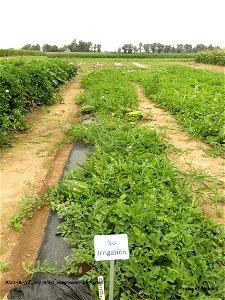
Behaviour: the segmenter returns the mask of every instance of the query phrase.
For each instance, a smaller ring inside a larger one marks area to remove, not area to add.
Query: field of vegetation
[[[198,53],[195,57],[195,62],[200,63],[207,64],[211,64],[225,66],[225,50],[217,50],[215,51],[210,51],[202,52]]]
[[[140,59],[147,58],[161,58],[159,59],[167,58],[171,59],[172,58],[181,59],[179,58],[190,60],[194,60],[195,54],[196,53],[144,53],[130,53],[132,54],[124,53],[114,53],[100,52],[102,53],[94,52],[90,52],[86,53],[80,52],[75,52],[57,53],[51,52],[53,53],[47,53],[47,56],[52,57],[60,57],[69,58],[67,57],[73,58],[71,57],[78,58],[116,58],[114,59],[121,58],[142,58]]]
[[[64,221],[59,230],[66,240],[73,244],[78,246],[73,255],[67,259],[67,265],[65,269],[68,274],[75,272],[86,272],[80,268],[76,268],[76,264],[88,266],[90,270],[84,274],[83,279],[90,281],[90,286],[93,292],[97,297],[97,286],[93,284],[100,274],[105,276],[107,287],[109,282],[108,262],[94,262],[93,236],[97,234],[114,234],[127,233],[129,238],[130,261],[116,261],[115,299],[222,299],[224,292],[224,277],[225,273],[224,264],[224,231],[212,221],[205,217],[201,211],[193,207],[191,192],[177,169],[172,166],[165,153],[167,145],[154,130],[139,125],[130,111],[137,109],[137,97],[133,86],[130,82],[126,71],[116,70],[98,70],[86,76],[83,80],[82,84],[86,91],[78,100],[84,106],[83,111],[95,111],[96,120],[90,124],[75,124],[70,130],[71,139],[82,141],[94,145],[95,152],[88,155],[88,159],[82,166],[80,170],[74,170],[47,195],[52,202],[52,207]]]
[[[19,56],[44,56],[45,54],[44,52],[40,51],[31,50],[13,49],[0,49],[0,57],[4,57]]]
[[[176,53],[178,52],[173,53],[169,52],[170,53],[147,53],[143,52],[129,53],[104,52],[65,52],[60,50],[52,52],[48,52],[49,50],[40,51],[36,50],[12,49],[0,49],[0,57],[25,56],[46,56],[54,58],[56,57],[61,58],[112,58],[117,59],[122,58],[145,59],[145,58],[152,59],[150,58],[159,59],[181,59],[185,61],[191,61],[195,60],[196,63],[201,63],[218,65],[225,66],[225,50],[219,50],[199,52],[195,53],[196,52],[184,53],[186,52]]]
[[[10,134],[14,131],[22,130],[26,129],[25,114],[31,111],[34,107],[42,105],[49,105],[61,100],[57,92],[57,88],[74,76],[77,72],[77,68],[73,65],[69,64],[65,61],[61,60],[56,61],[49,59],[42,60],[38,59],[11,59],[9,60],[1,60],[0,63],[0,126],[0,147],[10,142]]]
[[[94,295],[97,299],[97,279],[99,275],[104,276],[106,289],[109,285],[109,262],[96,262],[94,258],[93,235],[127,233],[129,242],[130,260],[115,262],[115,276],[114,299],[128,300],[143,299],[159,300],[163,299],[202,300],[200,299],[224,300],[225,252],[225,233],[222,227],[204,215],[201,209],[196,207],[196,200],[191,184],[187,184],[185,175],[173,166],[167,155],[167,151],[171,146],[164,141],[161,135],[141,122],[142,116],[138,111],[138,100],[134,83],[139,84],[150,99],[176,116],[185,131],[222,151],[225,146],[225,117],[224,74],[215,72],[193,69],[189,67],[167,64],[170,58],[160,60],[147,58],[137,61],[146,65],[145,69],[140,69],[131,65],[132,59],[129,55],[107,58],[101,55],[100,63],[104,61],[103,69],[91,71],[98,54],[94,57],[75,56],[64,54],[68,59],[47,58],[2,60],[0,64],[0,146],[9,142],[9,132],[26,128],[24,116],[36,106],[47,105],[60,101],[57,88],[75,75],[78,71],[75,65],[83,58],[84,66],[81,85],[86,91],[75,100],[81,105],[81,114],[91,113],[95,115],[94,121],[89,124],[79,123],[71,125],[68,133],[72,141],[80,141],[94,146],[94,152],[88,154],[86,162],[82,164],[80,169],[67,173],[60,182],[47,192],[46,196],[52,207],[63,221],[59,228],[59,232],[67,241],[76,246],[71,256],[66,258],[66,264],[63,269],[51,271],[69,274],[79,274],[83,280],[87,280]],[[123,67],[116,69],[112,67],[116,61],[121,62]],[[69,61],[76,62],[70,65]]]
[[[184,130],[189,132],[193,136],[198,138],[210,144],[216,148],[224,150],[225,148],[225,104],[224,81],[224,74],[219,72],[205,71],[182,66],[165,66],[160,68],[157,67],[155,70],[134,72],[131,76],[143,87],[146,94],[151,100],[175,115],[180,124],[183,126]]]

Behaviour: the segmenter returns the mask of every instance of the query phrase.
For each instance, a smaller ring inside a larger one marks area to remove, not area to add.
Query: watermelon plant
[[[225,120],[225,104],[224,81],[224,77],[223,73],[202,70],[181,66],[164,66],[166,67],[156,69],[153,71],[137,71],[130,74],[134,81],[138,82],[144,89],[145,94],[153,101],[176,116],[177,119],[183,128],[193,136],[198,138],[212,145],[213,147],[218,148],[223,152],[225,148],[225,132],[224,128]]]
[[[78,124],[71,127],[70,132],[70,138],[94,145],[94,152],[88,155],[87,161],[81,165],[81,169],[73,171],[65,176],[64,180],[48,192],[48,197],[52,202],[52,207],[64,221],[59,228],[59,233],[72,244],[76,245],[71,256],[66,258],[67,264],[65,268],[68,274],[76,272],[83,275],[82,279],[89,281],[93,294],[97,297],[97,276],[104,275],[107,289],[109,282],[109,262],[95,262],[93,241],[94,235],[128,233],[130,256],[129,261],[117,261],[115,268],[115,288],[114,299],[215,299],[224,299],[224,274],[225,234],[221,227],[203,215],[200,209],[191,207],[192,200],[192,192],[182,179],[177,169],[173,167],[166,155],[167,145],[155,131],[143,126],[139,126],[139,121],[132,121],[124,115],[124,110],[137,110],[137,97],[126,73],[119,70],[105,70],[94,72],[86,76],[82,82],[87,92],[81,97],[84,105],[96,105],[96,119],[90,124]]]

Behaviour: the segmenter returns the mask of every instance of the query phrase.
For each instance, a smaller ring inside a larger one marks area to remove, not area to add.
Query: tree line
[[[135,53],[143,53],[141,52],[150,53],[190,53],[209,50],[218,50],[221,48],[218,46],[214,46],[211,44],[207,46],[203,44],[198,44],[194,47],[190,44],[179,44],[175,46],[161,44],[161,43],[144,44],[140,42],[138,46],[136,46],[130,43],[129,44],[125,44],[121,47],[119,47],[117,52],[120,53],[130,53],[128,54]]]
[[[70,44],[59,47],[56,45],[44,44],[41,48],[40,44],[32,45],[33,44],[28,44],[24,45],[21,49],[26,50],[34,50],[46,52],[101,52],[101,44],[92,44],[92,42],[87,42],[80,40],[78,43],[75,38]]]
[[[144,44],[140,42],[138,46],[128,43],[124,44],[123,46],[118,48],[117,53],[126,53],[130,54],[135,53],[192,53],[209,50],[218,50],[221,48],[218,46],[214,46],[211,44],[207,46],[203,44],[198,44],[194,47],[190,44],[178,44],[175,46],[169,45],[165,45],[161,43],[151,43]],[[21,49],[26,50],[34,50],[46,52],[101,52],[101,44],[94,44],[91,42],[87,42],[80,40],[78,43],[75,38],[70,44],[64,45],[60,47],[56,45],[45,44],[41,47],[39,44],[35,45],[29,44],[24,45]]]

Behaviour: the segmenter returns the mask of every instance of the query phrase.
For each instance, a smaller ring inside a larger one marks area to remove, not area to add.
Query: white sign
[[[94,236],[95,259],[96,261],[115,260],[124,260],[129,259],[129,255],[128,240],[127,234],[116,234],[114,235],[98,235]]]
[[[99,296],[100,300],[105,300],[104,285],[104,280],[103,276],[99,276],[98,279],[98,284]]]

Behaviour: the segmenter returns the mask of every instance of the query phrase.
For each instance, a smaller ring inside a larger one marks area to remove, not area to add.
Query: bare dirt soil
[[[9,267],[9,271],[5,272],[0,272],[0,297],[3,297],[15,284],[5,284],[5,280],[12,281],[26,280],[28,276],[22,266],[22,262],[30,262],[34,264],[41,243],[49,211],[47,205],[44,209],[36,211],[31,219],[27,220],[20,233],[16,233],[8,224],[10,216],[18,211],[18,205],[24,195],[41,195],[46,188],[53,186],[57,181],[61,175],[69,153],[72,147],[71,144],[64,143],[61,147],[60,142],[66,139],[66,130],[70,123],[74,123],[78,120],[77,113],[78,107],[74,101],[74,97],[80,94],[82,91],[80,87],[80,78],[78,76],[60,89],[64,102],[60,104],[56,104],[47,108],[39,108],[33,113],[27,117],[29,128],[26,132],[17,134],[14,139],[13,147],[3,151],[0,159],[1,171],[1,177],[0,236],[0,261],[5,263]]]
[[[225,180],[225,160],[221,157],[207,157],[204,150],[209,150],[212,148],[207,144],[195,139],[190,138],[190,136],[180,128],[173,116],[158,107],[147,98],[143,93],[142,89],[137,85],[135,85],[139,101],[139,108],[146,116],[149,112],[152,116],[151,120],[144,121],[144,124],[156,129],[158,131],[165,131],[165,137],[167,141],[177,149],[177,151],[167,154],[174,165],[179,169],[185,172],[189,172],[193,169],[206,173],[218,180],[220,188],[224,186]],[[220,223],[225,224],[224,214],[225,212],[225,206],[219,203],[217,207],[217,212],[219,211],[221,216],[218,216],[214,207],[207,200],[202,205],[204,212],[213,219]]]
[[[198,63],[190,62],[177,62],[174,64],[177,64],[186,65],[191,67],[203,69],[208,70],[223,72],[225,71],[225,67],[223,66],[207,64]]]

